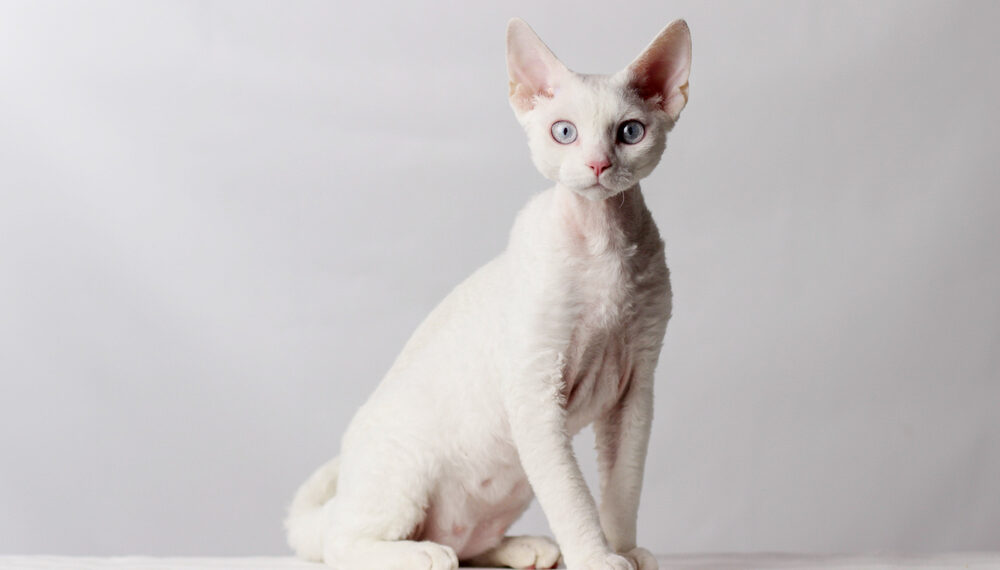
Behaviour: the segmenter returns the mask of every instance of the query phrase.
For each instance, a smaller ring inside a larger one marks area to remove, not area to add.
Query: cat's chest
[[[637,187],[611,200],[592,201],[581,198],[571,191],[556,187],[542,204],[548,206],[539,224],[549,229],[539,240],[522,242],[548,252],[542,265],[534,266],[544,274],[543,306],[537,307],[535,313],[547,315],[545,329],[557,343],[562,360],[562,388],[570,429],[576,432],[613,406],[629,386],[639,363],[649,361],[650,355],[658,352],[669,311],[669,281],[661,239]]]
[[[632,375],[635,360],[633,339],[636,334],[635,325],[638,315],[647,305],[640,287],[641,277],[636,269],[636,245],[597,256],[582,257],[576,261],[568,293],[573,299],[569,339],[565,351],[565,364],[563,376],[565,401],[573,431],[581,428],[616,402],[627,387]]]

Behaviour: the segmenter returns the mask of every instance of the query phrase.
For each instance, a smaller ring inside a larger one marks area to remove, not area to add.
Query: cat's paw
[[[330,567],[347,570],[360,568],[422,570],[457,570],[459,562],[455,552],[451,547],[428,541],[390,541],[341,539],[327,542],[322,561]]]
[[[658,570],[658,563],[656,559],[646,548],[637,547],[621,555],[626,558],[635,566],[636,570]]]
[[[455,552],[451,547],[428,541],[413,543],[415,547],[409,557],[412,563],[406,566],[415,570],[457,570],[459,562]]]
[[[503,537],[500,544],[493,549],[468,561],[472,566],[497,567],[508,567],[518,569],[535,569],[539,570],[554,568],[558,565],[560,554],[559,546],[548,537],[526,536]]]
[[[636,566],[626,558],[620,555],[611,553],[606,553],[593,556],[585,560],[582,564],[574,566],[571,570],[637,570]]]

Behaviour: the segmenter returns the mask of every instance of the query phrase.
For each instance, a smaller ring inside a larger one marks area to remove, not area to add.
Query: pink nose
[[[597,177],[599,177],[603,171],[608,169],[611,165],[610,161],[606,158],[601,158],[603,159],[589,161],[586,163],[594,172]]]

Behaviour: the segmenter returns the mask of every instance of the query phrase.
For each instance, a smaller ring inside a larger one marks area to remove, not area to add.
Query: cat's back
[[[397,382],[420,384],[410,378],[432,374],[443,381],[447,389],[455,388],[451,384],[455,375],[466,379],[466,384],[484,376],[490,377],[497,372],[495,367],[509,349],[512,332],[524,326],[525,291],[536,285],[542,271],[532,265],[540,262],[530,251],[541,252],[545,250],[540,244],[550,240],[545,231],[545,218],[551,215],[554,188],[533,195],[516,216],[506,249],[457,285],[428,315],[410,337],[382,384],[391,385]],[[539,247],[530,247],[533,240]]]
[[[487,406],[493,395],[497,372],[495,364],[504,345],[503,331],[507,329],[511,313],[509,309],[509,262],[506,253],[502,253],[479,268],[459,284],[430,312],[413,333],[394,362],[365,405],[359,410],[353,423],[359,423],[370,417],[374,422],[398,421],[403,429],[415,429],[421,415],[433,422],[456,415],[450,404],[461,399],[464,408],[481,408]]]
[[[361,433],[366,439],[376,427],[383,434],[432,432],[446,425],[450,433],[460,434],[464,425],[472,426],[471,433],[478,432],[486,424],[502,430],[503,376],[511,374],[516,344],[521,341],[531,325],[529,315],[534,311],[533,293],[549,279],[545,259],[552,238],[545,229],[553,208],[554,188],[533,195],[516,216],[507,248],[460,283],[430,312],[413,333],[388,371],[364,405],[355,414],[344,440],[346,447]]]

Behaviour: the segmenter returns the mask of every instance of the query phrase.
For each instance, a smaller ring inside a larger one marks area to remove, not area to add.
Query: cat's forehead
[[[549,112],[559,114],[569,114],[565,119],[580,122],[601,123],[615,121],[639,107],[639,100],[619,75],[587,75],[575,73],[557,89],[546,106]]]

